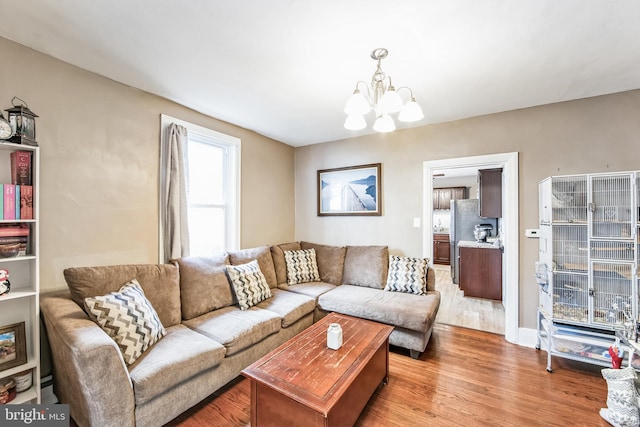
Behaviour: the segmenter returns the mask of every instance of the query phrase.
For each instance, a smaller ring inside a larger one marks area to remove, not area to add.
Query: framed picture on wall
[[[25,332],[25,322],[24,322],[14,324],[0,327],[0,371],[1,371],[27,363]]]
[[[317,171],[317,192],[318,216],[360,215],[381,216],[381,163],[363,165],[321,170]]]

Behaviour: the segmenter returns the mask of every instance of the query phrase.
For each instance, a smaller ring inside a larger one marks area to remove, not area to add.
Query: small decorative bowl
[[[11,243],[9,244],[0,244],[0,258],[6,258],[13,257],[17,256],[18,253],[20,248],[20,243]]]

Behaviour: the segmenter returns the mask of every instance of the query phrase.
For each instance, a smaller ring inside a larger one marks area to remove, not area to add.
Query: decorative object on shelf
[[[322,170],[317,172],[318,216],[358,215],[381,216],[381,163]]]
[[[33,382],[32,377],[32,371],[33,370],[29,369],[14,375],[13,378],[16,383],[16,392],[19,393],[23,392],[31,388]]]
[[[8,258],[15,257],[19,254],[20,248],[21,243],[7,243],[3,244],[0,244],[0,258]]]
[[[342,345],[343,340],[342,329],[339,323],[331,323],[328,328],[327,333],[327,347],[334,350],[338,350]]]
[[[39,117],[29,109],[25,101],[19,98],[14,96],[12,100],[13,107],[5,110],[8,114],[8,120],[15,134],[10,139],[10,141],[18,144],[22,144],[34,146],[38,146],[36,139],[36,133],[35,118]]]
[[[370,110],[374,110],[376,117],[373,127],[376,132],[390,132],[396,129],[395,123],[390,114],[400,112],[397,119],[402,122],[413,122],[421,120],[424,116],[422,109],[417,103],[410,88],[404,86],[397,89],[393,86],[390,76],[385,75],[381,68],[381,61],[389,55],[386,48],[377,48],[371,54],[371,58],[377,61],[377,68],[371,79],[371,90],[364,80],[357,82],[353,93],[346,103],[344,111],[347,115],[344,127],[350,130],[360,130],[365,128],[367,124],[364,117]],[[403,106],[403,101],[398,92],[403,89],[409,90],[409,100]],[[359,88],[361,83],[366,87],[367,95],[361,93]]]
[[[6,404],[12,401],[16,396],[16,383],[11,377],[0,379],[0,404]]]
[[[0,269],[0,296],[7,294],[10,292],[9,272],[5,269]]]
[[[25,336],[25,322],[18,323],[0,327],[0,372],[26,363],[27,361],[26,343]]]
[[[0,140],[6,141],[7,140],[11,139],[14,135],[14,131],[9,121],[7,121],[4,117],[0,111]]]

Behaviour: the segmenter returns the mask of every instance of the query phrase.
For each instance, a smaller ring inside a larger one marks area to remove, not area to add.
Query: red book
[[[10,237],[29,236],[30,230],[28,224],[0,224],[0,237]]]
[[[20,188],[20,219],[33,219],[33,187],[28,185],[21,185]]]
[[[4,188],[3,194],[4,204],[4,220],[16,219],[15,202],[16,204],[15,189],[15,185],[11,184],[4,184],[3,188]]]
[[[11,166],[11,174],[12,184],[23,185],[32,185],[31,160],[31,152],[27,151],[15,151],[10,154]]]

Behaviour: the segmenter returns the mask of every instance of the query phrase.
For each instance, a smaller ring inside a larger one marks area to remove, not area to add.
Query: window
[[[188,166],[187,189],[189,231],[191,256],[208,256],[239,248],[239,215],[240,139],[163,115],[161,116],[162,137],[161,166],[164,162],[168,140],[168,128],[172,122],[187,128],[188,138]],[[164,218],[163,204],[161,199],[160,244],[160,260],[164,259],[163,252],[162,218]],[[165,173],[161,170],[161,187],[166,178]]]

